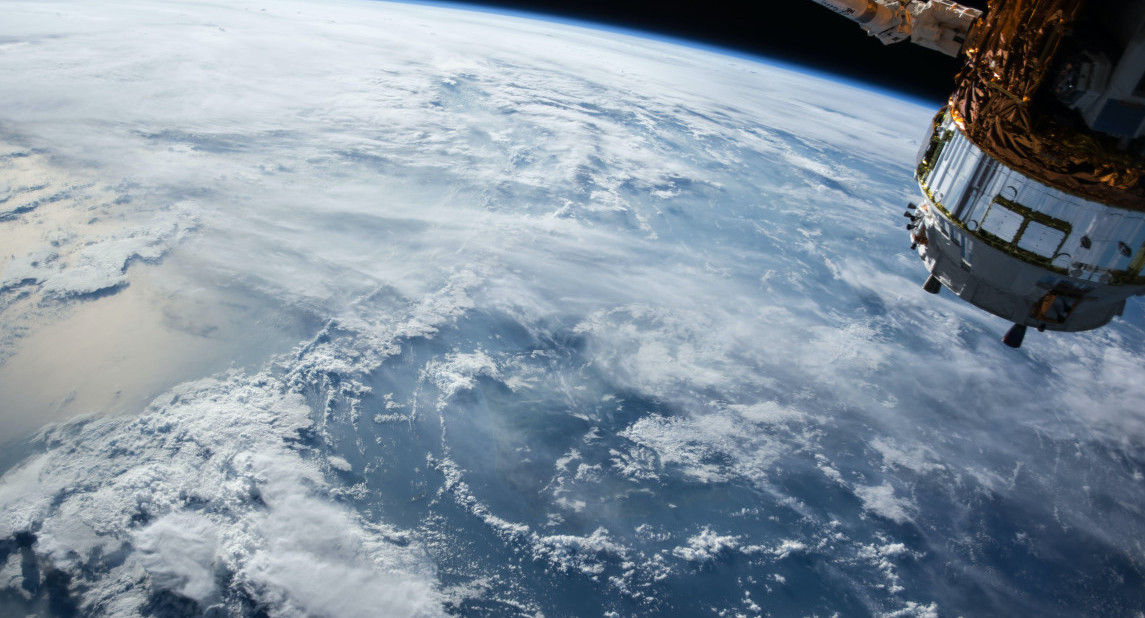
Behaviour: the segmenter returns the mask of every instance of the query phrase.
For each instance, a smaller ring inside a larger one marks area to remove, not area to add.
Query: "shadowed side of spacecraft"
[[[1145,293],[1145,104],[1145,0],[991,0],[985,13],[944,0],[813,0],[853,20],[884,43],[908,40],[950,55],[965,54],[965,62],[947,106],[937,113],[919,153],[915,175],[924,198],[905,212],[911,244],[930,272],[923,289],[935,294],[945,287],[970,304],[1015,323],[1002,342],[1019,348],[1027,330],[1082,331],[1100,327],[1122,313],[1127,298]]]

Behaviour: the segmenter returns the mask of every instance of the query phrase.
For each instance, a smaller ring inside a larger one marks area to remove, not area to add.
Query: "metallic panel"
[[[998,161],[971,142],[947,114],[942,114],[936,124],[934,141],[938,146],[929,150],[919,165],[919,182],[925,194],[964,230],[980,239],[1029,262],[1084,280],[1118,284],[1145,284],[1139,265],[1132,263],[1136,253],[1145,250],[1145,212],[1119,208],[1067,193],[1039,182]],[[1024,214],[1024,228],[1016,243],[1004,231],[1015,232],[1012,221],[1002,228],[1004,216],[986,215],[1000,201],[1015,204]],[[1046,227],[1061,231],[1064,237],[1051,255],[1045,255],[1049,240],[1034,239],[1035,235],[1047,236]]]

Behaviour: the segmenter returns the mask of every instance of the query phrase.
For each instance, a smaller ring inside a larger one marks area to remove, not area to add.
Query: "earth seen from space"
[[[0,591],[0,616],[1142,616],[1145,611],[1145,342],[1140,298],[1109,326],[1091,333],[1030,335],[1021,351],[997,343],[1007,325],[947,295],[927,296],[900,214],[919,192],[911,176],[920,140],[940,102],[924,102],[771,61],[586,25],[446,7],[350,0],[277,2],[0,0]]]

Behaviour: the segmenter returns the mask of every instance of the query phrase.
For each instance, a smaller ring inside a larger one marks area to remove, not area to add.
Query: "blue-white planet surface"
[[[1145,609],[1145,337],[1140,299],[1107,328],[1083,334],[1034,335],[1017,351],[997,342],[1006,325],[948,295],[928,296],[899,215],[918,192],[911,176],[920,140],[938,106],[775,63],[590,27],[439,7],[359,1],[0,1],[0,571],[0,616],[1142,616]]]

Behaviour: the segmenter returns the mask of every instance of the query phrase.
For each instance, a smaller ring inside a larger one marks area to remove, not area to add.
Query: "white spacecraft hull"
[[[931,138],[920,153],[917,177],[924,199],[912,222],[912,240],[933,278],[967,302],[1017,324],[1058,331],[1081,331],[1100,327],[1121,313],[1127,298],[1145,293],[1145,212],[1124,209],[1061,192],[1011,169],[975,146],[964,134],[950,114],[943,111],[935,121]]]

